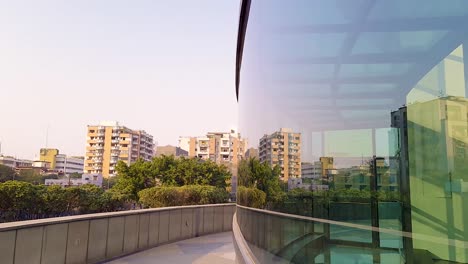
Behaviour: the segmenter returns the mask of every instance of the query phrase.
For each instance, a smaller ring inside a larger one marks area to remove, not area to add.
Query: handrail
[[[410,238],[418,240],[429,241],[443,245],[453,246],[454,247],[468,249],[468,242],[461,240],[444,238],[422,234],[406,232],[398,230],[364,225],[338,221],[311,217],[284,213],[267,210],[248,207],[237,204],[237,207],[244,209],[277,216],[291,219],[308,221],[311,222],[316,222],[328,224],[365,230],[373,232],[377,232],[397,236]]]
[[[89,220],[100,219],[112,217],[124,216],[133,215],[137,215],[170,210],[179,209],[202,208],[208,207],[231,206],[235,203],[225,203],[223,204],[192,205],[184,206],[177,206],[156,208],[142,209],[100,213],[78,215],[72,216],[57,217],[23,221],[19,221],[4,223],[0,223],[0,232],[4,231],[13,230],[32,227],[52,224],[67,223],[76,221]]]

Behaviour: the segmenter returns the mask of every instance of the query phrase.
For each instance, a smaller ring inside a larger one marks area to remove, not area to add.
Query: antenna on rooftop
[[[46,131],[46,135],[45,148],[48,148],[48,137],[49,129],[49,125],[48,123]]]

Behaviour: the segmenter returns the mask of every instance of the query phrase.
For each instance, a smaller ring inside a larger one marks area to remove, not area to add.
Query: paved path
[[[235,253],[232,240],[232,232],[224,232],[185,240],[157,247],[131,255],[109,262],[107,263],[118,264],[147,264],[162,263],[177,264],[181,263],[210,264],[235,264]]]

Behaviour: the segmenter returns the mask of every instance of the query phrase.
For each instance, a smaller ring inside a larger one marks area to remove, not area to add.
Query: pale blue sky
[[[86,0],[72,1],[0,0],[0,103],[2,111],[0,126],[0,138],[3,154],[32,159],[45,144],[46,132],[49,125],[48,146],[58,148],[63,153],[73,155],[85,155],[86,125],[96,123],[102,120],[116,120],[133,129],[143,129],[153,135],[160,145],[176,144],[179,135],[201,135],[207,131],[226,130],[237,125],[237,108],[234,90],[235,53],[239,7],[239,0],[137,0]]]

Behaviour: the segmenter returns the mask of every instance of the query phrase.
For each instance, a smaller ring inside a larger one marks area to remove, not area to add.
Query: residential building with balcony
[[[87,129],[87,139],[85,163],[85,173],[92,174],[102,174],[104,178],[115,176],[117,162],[121,160],[130,165],[140,159],[150,161],[154,155],[153,148],[154,150],[153,136],[142,130],[133,130],[116,122],[102,122],[98,125],[89,125]]]
[[[188,152],[188,157],[197,157],[206,160],[211,160],[217,163],[232,164],[237,164],[240,159],[244,157],[246,146],[246,140],[241,138],[240,134],[235,132],[233,129],[229,132],[208,132],[205,136],[195,137],[179,137],[179,147]]]
[[[259,158],[261,162],[266,162],[273,167],[279,165],[281,169],[281,173],[280,176],[282,180],[286,181],[290,178],[299,178],[301,175],[301,134],[293,132],[292,129],[286,128],[283,128],[269,135],[265,135],[260,139],[259,146]]]

